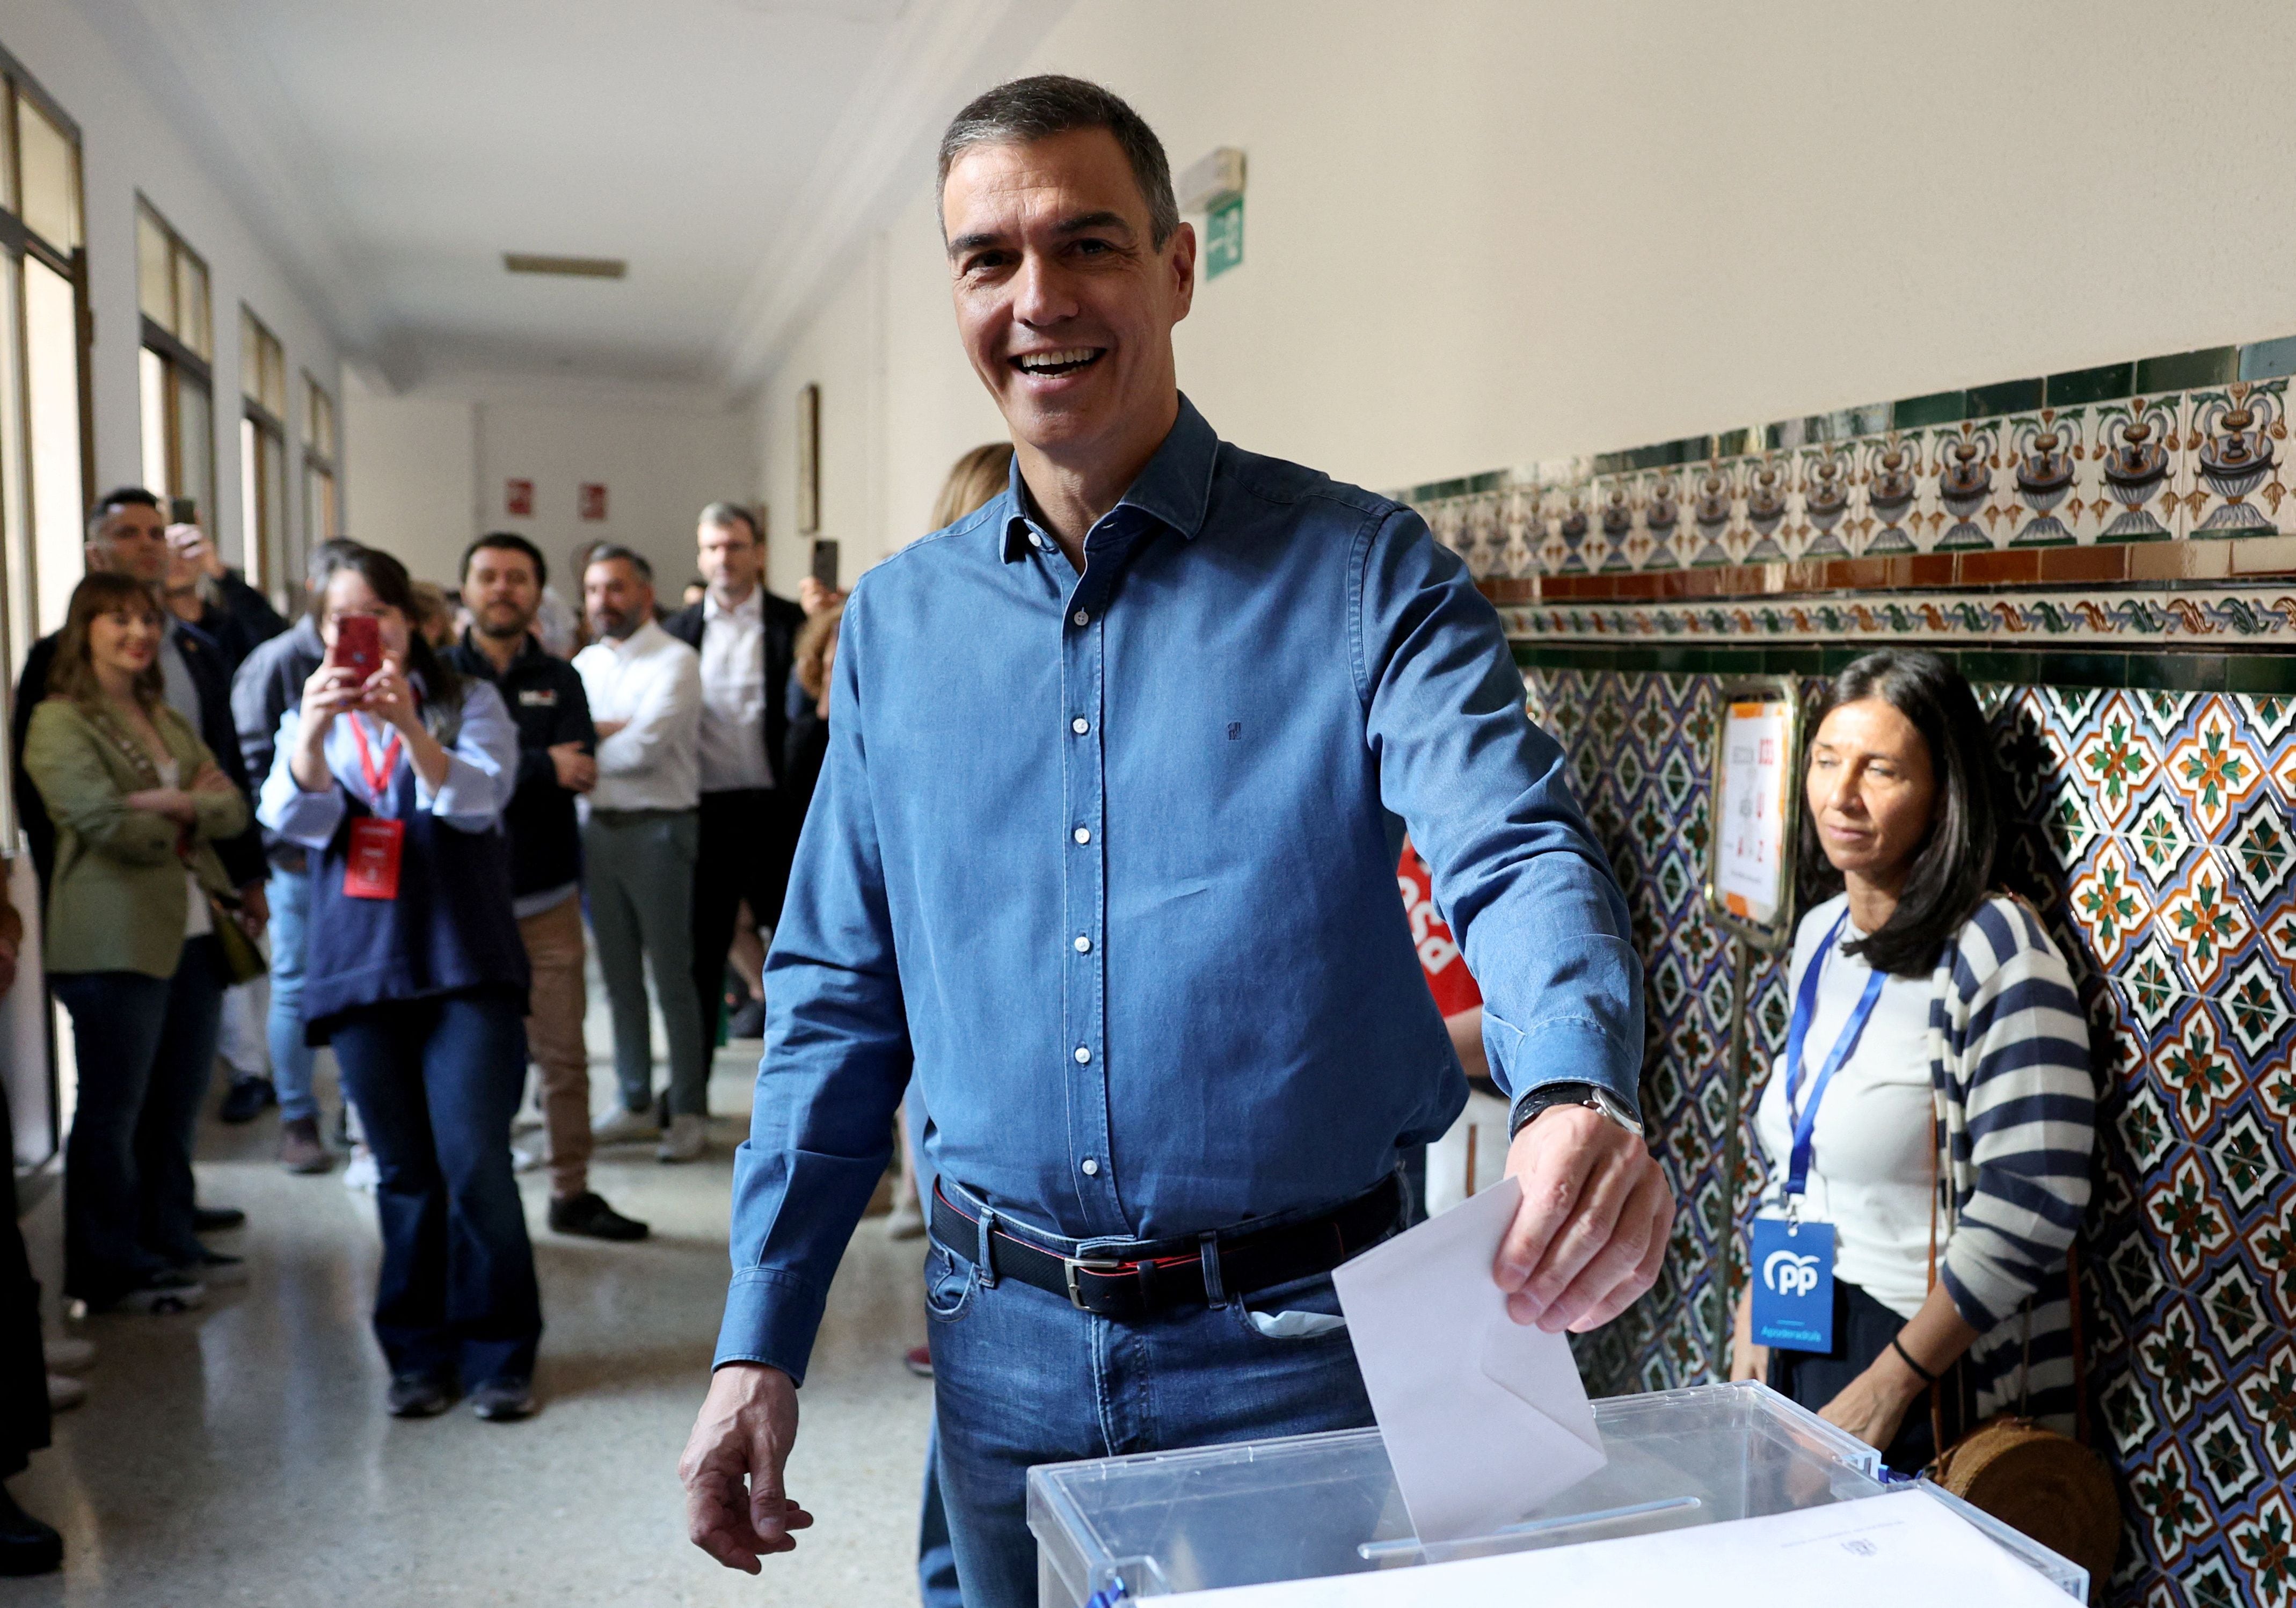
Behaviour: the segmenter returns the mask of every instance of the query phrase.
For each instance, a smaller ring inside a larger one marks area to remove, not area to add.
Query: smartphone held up
[[[335,640],[328,653],[329,665],[352,670],[362,683],[382,666],[382,652],[379,621],[372,615],[344,614],[335,619]]]

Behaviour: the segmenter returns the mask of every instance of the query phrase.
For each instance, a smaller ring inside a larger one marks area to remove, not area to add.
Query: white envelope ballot
[[[1339,1268],[1332,1276],[1386,1449],[1419,1540],[1431,1543],[1480,1536],[1522,1519],[1542,1504],[1603,1466],[1607,1460],[1566,1336],[1513,1323],[1490,1272],[1520,1199],[1519,1185],[1511,1178]]]

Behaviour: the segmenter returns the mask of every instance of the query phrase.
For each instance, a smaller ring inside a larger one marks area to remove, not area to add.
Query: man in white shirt
[[[698,778],[701,679],[699,655],[655,624],[652,570],[644,558],[625,547],[604,544],[590,554],[583,581],[586,612],[595,641],[575,657],[597,732],[596,772],[583,832],[593,926],[613,1020],[616,1067],[624,1110],[596,1126],[596,1143],[612,1144],[660,1136],[659,1158],[666,1162],[696,1160],[705,1150],[709,1049],[693,987],[692,897],[699,843]],[[669,1047],[668,1127],[654,1118],[651,1033],[644,969],[649,959]]]
[[[707,585],[706,597],[662,622],[666,630],[700,651],[702,692],[700,748],[700,851],[693,903],[694,985],[705,1033],[713,1034],[725,997],[726,964],[739,908],[745,901],[757,925],[768,929],[778,924],[804,806],[782,784],[789,729],[788,697],[795,640],[809,611],[765,590],[766,546],[753,514],[738,505],[718,501],[702,510],[697,528],[697,565]],[[752,990],[761,987],[760,978],[744,979]]]

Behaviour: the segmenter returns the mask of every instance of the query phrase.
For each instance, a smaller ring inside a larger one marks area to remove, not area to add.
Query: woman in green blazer
[[[214,929],[221,915],[209,895],[228,896],[232,886],[210,844],[245,829],[250,809],[189,723],[165,703],[157,658],[165,624],[151,592],[125,575],[91,574],[75,591],[45,699],[29,722],[23,762],[56,825],[56,861],[49,895],[45,948],[51,985],[71,1013],[77,1039],[78,1105],[66,1156],[66,1292],[94,1307],[181,1311],[202,1299],[201,1270],[220,1259],[194,1236],[192,1139],[214,1058],[226,964]]]

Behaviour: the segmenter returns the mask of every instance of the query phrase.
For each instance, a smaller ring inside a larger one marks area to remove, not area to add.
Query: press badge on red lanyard
[[[1815,1010],[1818,982],[1849,917],[1846,909],[1815,956],[1798,992],[1788,1035],[1786,1100],[1792,1136],[1784,1218],[1760,1218],[1753,1223],[1751,1254],[1752,1340],[1755,1343],[1794,1350],[1829,1352],[1833,1350],[1834,1234],[1831,1224],[1801,1220],[1817,1111],[1832,1079],[1851,1054],[1875,1007],[1885,980],[1884,972],[1873,972],[1839,1038],[1812,1084],[1807,1107],[1800,1105],[1805,1041]]]
[[[399,820],[370,816],[352,821],[343,889],[346,897],[387,900],[395,898],[398,886],[405,832],[404,824]],[[349,721],[357,746],[361,767],[372,798],[378,800],[385,797],[401,751],[401,737],[395,732],[377,764],[361,722],[354,715]]]

